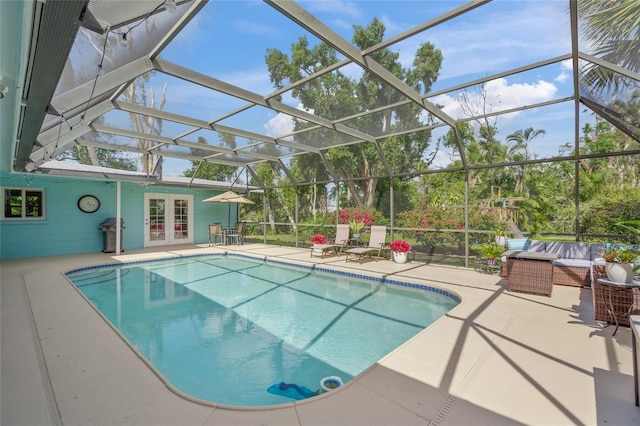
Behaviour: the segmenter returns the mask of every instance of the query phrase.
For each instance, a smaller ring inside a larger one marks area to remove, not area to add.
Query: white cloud
[[[377,18],[384,24],[385,28],[385,39],[392,35],[400,33],[406,30],[409,27],[405,25],[400,25],[395,22],[389,15],[385,13]]]
[[[570,79],[572,75],[573,65],[572,61],[573,60],[570,59],[563,61],[560,64],[560,69],[561,69],[560,73],[554,80],[562,83]]]
[[[276,138],[288,134],[292,132],[294,128],[294,124],[293,120],[291,116],[280,113],[271,118],[264,126],[267,135]]]
[[[276,138],[289,134],[294,131],[294,122],[292,117],[286,114],[279,113],[272,118],[264,125],[267,135]],[[315,112],[311,109],[304,109],[301,103],[295,108],[312,114]]]
[[[303,6],[313,13],[321,12],[339,14],[348,16],[351,20],[360,18],[362,14],[360,9],[355,2],[328,0],[317,0],[310,2],[300,2]]]
[[[271,93],[276,90],[271,82],[270,82],[268,70],[264,68],[259,68],[247,69],[226,74],[211,74],[212,77],[257,94],[264,95]]]
[[[443,111],[455,119],[465,118],[469,115],[464,112],[466,108],[474,115],[499,111],[552,100],[558,89],[551,83],[541,80],[534,83],[515,83],[510,85],[505,77],[489,81],[485,84],[486,98],[480,92],[461,92],[454,96],[444,94],[428,100],[434,103],[444,106]],[[519,113],[509,114],[514,116]]]
[[[500,1],[488,4],[472,12],[446,22],[396,45],[395,49],[400,49],[400,61],[406,66],[410,65],[420,44],[428,41],[442,51],[444,59],[439,80],[453,79],[468,76],[474,78],[514,68],[530,63],[570,52],[570,30],[566,13],[566,5],[561,2],[548,1],[526,2],[506,2]]]

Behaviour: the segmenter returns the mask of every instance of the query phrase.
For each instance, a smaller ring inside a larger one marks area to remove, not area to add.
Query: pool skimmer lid
[[[328,392],[339,387],[343,384],[342,378],[335,376],[324,377],[320,382],[320,385],[322,389],[326,392]]]

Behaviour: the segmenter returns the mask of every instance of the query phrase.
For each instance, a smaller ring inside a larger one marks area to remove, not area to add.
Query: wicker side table
[[[634,281],[630,283],[622,283],[599,277],[598,282],[600,285],[602,299],[604,302],[608,312],[615,324],[615,329],[612,335],[615,336],[620,324],[620,319],[622,318],[629,319],[633,309],[633,305],[629,304],[628,308],[624,309],[620,309],[619,303],[616,303],[616,299],[615,294],[630,290],[632,293],[640,288],[640,281]]]
[[[529,252],[515,252],[508,256],[507,263],[508,274],[507,283],[507,287],[508,291],[516,291],[551,296],[553,285],[553,260],[557,259],[557,254],[553,253]]]

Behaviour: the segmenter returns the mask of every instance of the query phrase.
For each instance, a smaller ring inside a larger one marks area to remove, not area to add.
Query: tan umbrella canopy
[[[247,204],[255,204],[254,202],[240,195],[239,195],[232,191],[227,191],[227,192],[211,197],[207,199],[203,200],[203,202],[213,202],[226,203]]]
[[[228,222],[228,226],[230,226],[230,206],[232,203],[237,204],[255,204],[254,202],[232,191],[229,191],[206,199],[202,202],[227,203],[229,204]]]

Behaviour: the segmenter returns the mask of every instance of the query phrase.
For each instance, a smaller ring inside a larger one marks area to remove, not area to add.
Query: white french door
[[[145,247],[152,246],[193,243],[193,195],[187,195],[164,194],[150,193],[145,193],[144,230]]]

